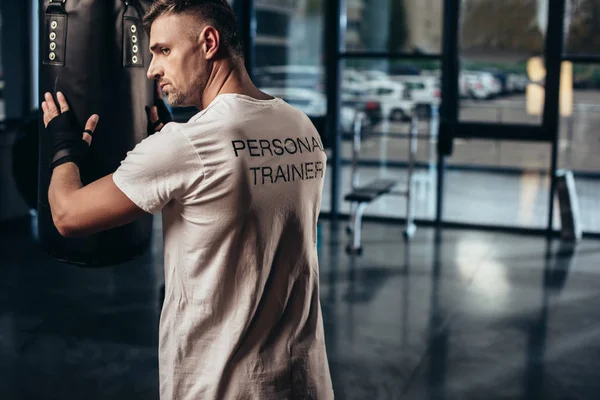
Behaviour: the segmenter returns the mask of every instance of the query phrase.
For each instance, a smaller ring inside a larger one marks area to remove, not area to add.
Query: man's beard
[[[167,91],[167,101],[171,107],[183,107],[196,106],[197,97],[203,92],[205,85],[204,81],[200,77],[194,83],[193,81],[188,90],[184,91],[180,91],[176,90]]]
[[[187,105],[187,96],[180,92],[175,91],[173,92],[167,92],[167,100],[168,104],[172,107],[186,107]]]

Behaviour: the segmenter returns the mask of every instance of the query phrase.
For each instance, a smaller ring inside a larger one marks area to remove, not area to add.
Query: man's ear
[[[200,38],[202,42],[202,48],[205,54],[207,60],[215,58],[220,48],[220,37],[219,33],[216,28],[209,25],[204,28],[201,33]]]

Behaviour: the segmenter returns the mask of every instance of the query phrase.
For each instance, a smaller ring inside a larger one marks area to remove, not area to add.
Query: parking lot
[[[440,104],[442,96],[439,70],[422,70],[416,75],[395,75],[376,70],[344,68],[342,76],[341,94],[342,106],[340,117],[341,128],[346,139],[351,135],[353,121],[359,111],[365,112],[368,120],[374,122],[376,132],[407,133],[410,125],[406,122],[418,107]],[[541,125],[542,117],[538,115],[527,115],[526,106],[527,77],[524,73],[512,73],[486,68],[475,70],[461,70],[459,77],[460,109],[459,118],[465,122],[482,122],[503,124],[524,124]],[[600,90],[576,90],[574,90],[573,116],[560,118],[559,167],[588,172],[600,172],[600,159],[596,155],[600,149],[600,134],[595,134],[595,127],[600,125]],[[533,143],[520,141],[456,140],[453,155],[447,159],[449,164],[456,165],[546,170],[550,167],[551,147],[548,143]],[[325,114],[327,101],[324,91],[324,72],[322,68],[290,65],[266,67],[258,70],[257,80],[262,89],[282,98],[311,116],[321,116]],[[364,141],[361,157],[374,160],[403,161],[407,159],[408,144],[406,139],[379,137],[375,136]],[[342,156],[348,159],[351,155],[351,143],[345,140]],[[429,156],[424,142],[420,147],[418,158],[422,161]],[[428,132],[428,121],[421,121],[421,133]]]
[[[588,172],[600,172],[600,157],[596,157],[600,150],[600,133],[595,127],[600,126],[600,91],[576,91],[573,118],[561,118],[559,150],[559,167]],[[465,140],[459,139],[455,141],[453,154],[447,160],[450,165],[516,168],[545,170],[550,166],[551,144],[514,141],[486,140]],[[541,117],[527,115],[525,108],[525,95],[518,95],[483,101],[461,99],[460,121],[498,123],[537,124],[541,123]],[[391,161],[406,161],[408,157],[408,140],[400,138],[375,136],[362,141],[361,158],[374,160],[379,159]],[[409,122],[384,122],[376,125],[375,130],[379,132],[407,133],[409,129]],[[417,160],[424,161],[428,160],[427,140],[420,140]],[[350,141],[344,141],[342,154],[344,158],[351,158],[352,145]],[[420,121],[420,133],[428,134],[428,121]]]
[[[456,139],[453,154],[447,158],[447,164],[453,168],[447,169],[444,199],[445,217],[446,221],[538,228],[544,228],[547,223],[551,145],[546,143],[492,140],[470,140]],[[561,118],[559,149],[559,167],[586,173],[592,177],[576,176],[576,186],[583,229],[590,232],[600,232],[600,220],[596,211],[600,205],[600,180],[593,176],[600,173],[600,133],[596,129],[600,124],[600,91],[576,91],[572,118]],[[408,158],[408,139],[395,137],[392,133],[409,133],[409,122],[387,122],[379,123],[374,130],[382,135],[367,136],[361,143],[360,159],[371,162],[359,168],[360,182],[381,178],[398,180],[399,190],[406,185],[407,170],[404,166]],[[541,123],[540,117],[528,116],[525,110],[525,95],[517,95],[485,100],[461,99],[461,121],[474,121],[494,123]],[[415,211],[417,218],[433,219],[435,215],[436,182],[435,175],[419,169]],[[400,218],[406,215],[406,201],[402,198],[388,196],[380,199],[368,208],[366,215]],[[437,144],[424,137],[418,141],[417,160],[422,163],[433,162],[431,166],[435,168]],[[342,168],[342,188],[339,199],[343,211],[350,211],[343,197],[350,189],[350,165]],[[352,140],[343,140],[342,145],[342,158],[348,162],[352,157]],[[326,184],[322,206],[325,211],[329,210],[330,192]],[[420,122],[419,133],[426,136],[429,132],[429,125],[427,120]],[[560,215],[556,207],[554,217],[555,226],[560,226]],[[500,173],[509,170],[516,173]]]

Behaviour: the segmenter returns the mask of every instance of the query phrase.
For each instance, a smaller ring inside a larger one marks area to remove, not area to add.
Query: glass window
[[[471,140],[455,139],[453,154],[447,159],[448,167],[445,174],[444,209],[444,220],[452,222],[531,228],[543,228],[547,227],[548,210],[549,176],[548,172],[551,155],[551,145],[547,143],[539,143],[493,140]]]
[[[256,52],[254,81],[260,89],[270,94],[281,98],[310,116],[323,117],[326,113],[325,82],[325,72],[322,56],[323,15],[322,2],[317,0],[303,1],[256,0],[257,21]]]
[[[347,50],[380,51],[437,54],[441,53],[443,0],[346,0],[347,19],[345,40]]]
[[[322,7],[319,1],[291,1],[257,0],[256,5],[257,25],[255,69],[263,77],[276,73],[282,75],[299,74],[303,72],[295,69],[299,66],[321,66],[321,60],[323,17]],[[301,86],[306,86],[311,77],[303,76]],[[310,71],[316,81],[321,79],[316,75],[323,74]],[[273,78],[276,84],[281,84],[281,76]],[[270,71],[265,71],[262,67],[278,67]],[[292,66],[292,72],[285,68]],[[290,79],[284,78],[284,83]]]
[[[353,131],[357,117],[362,116],[360,148],[358,154],[358,166],[355,177],[360,185],[365,184],[374,179],[391,179],[397,182],[396,191],[404,190],[407,182],[407,162],[409,158],[409,144],[410,118],[421,109],[440,106],[439,78],[440,61],[421,61],[358,59],[346,59],[344,63],[342,85],[342,105],[340,113],[342,172],[339,203],[342,212],[349,212],[350,204],[343,197],[351,190],[353,179],[351,163],[353,155]],[[416,155],[417,167],[415,171],[415,210],[417,218],[430,219],[435,218],[435,163],[437,159],[435,139],[427,136],[431,131],[438,132],[428,116],[419,119],[419,138]],[[365,210],[365,214],[399,218],[406,216],[406,198],[396,195],[386,195],[376,200]],[[329,210],[329,202],[323,202],[323,210]]]
[[[541,124],[542,116],[540,112],[528,111],[526,94],[532,77],[528,76],[528,65],[533,55],[543,55],[547,19],[544,15],[547,5],[547,0],[516,0],[506,1],[484,0],[464,0],[461,7],[459,48],[461,67],[459,79],[460,112],[459,117],[461,121],[530,124]],[[540,89],[539,85],[534,85],[530,90]]]
[[[593,0],[579,0],[574,2],[570,1],[566,1],[565,20],[565,30],[566,34],[565,53],[581,55],[596,55],[600,54],[600,2]]]
[[[460,60],[459,87],[460,106],[459,119],[464,122],[485,122],[497,124],[541,124],[542,120],[540,100],[543,100],[543,87],[537,83],[542,81],[545,71],[537,56],[544,54],[548,0],[515,0],[505,1],[481,0],[462,0],[460,14],[459,53]],[[551,151],[550,144],[500,140],[467,140],[457,139],[454,143],[454,151],[448,159],[444,200],[445,219],[454,222],[534,228],[543,228],[547,225],[549,177],[548,173]],[[537,100],[532,107],[532,98]]]
[[[325,73],[323,68],[319,66],[285,65],[276,65],[274,66],[265,66],[257,68],[255,74],[255,81],[259,86],[270,87],[292,87],[297,88],[310,89],[321,92],[325,91],[324,85]]]
[[[575,64],[573,68],[574,88],[572,114],[561,116],[558,163],[559,168],[573,171],[575,179],[575,187],[578,199],[581,222],[583,231],[600,233],[600,220],[597,203],[600,196],[600,158],[598,154],[600,150],[600,134],[596,128],[600,122],[600,64]],[[555,208],[557,217],[560,215],[559,209]],[[557,220],[556,228],[561,227]]]
[[[257,7],[256,15],[257,25],[261,27],[259,34],[265,36],[282,37],[287,38],[290,25],[288,16],[284,13],[267,9],[261,9]]]

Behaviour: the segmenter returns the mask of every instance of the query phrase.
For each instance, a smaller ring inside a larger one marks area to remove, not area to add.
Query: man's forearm
[[[68,213],[73,207],[70,200],[72,195],[83,186],[80,177],[79,169],[76,164],[69,162],[55,168],[53,172],[48,193],[48,197],[53,219],[56,226],[60,230],[62,225],[68,220]]]
[[[60,107],[59,111],[51,94],[45,93],[42,105],[44,123],[52,141],[53,153],[51,168],[52,176],[48,191],[48,199],[54,224],[60,234],[66,237],[79,237],[92,235],[98,232],[127,224],[147,213],[130,200],[115,184],[111,174],[83,186],[81,181],[79,167],[85,158],[99,119],[97,114],[92,115],[86,122],[85,129],[81,132],[63,94],[58,91],[56,95]]]

